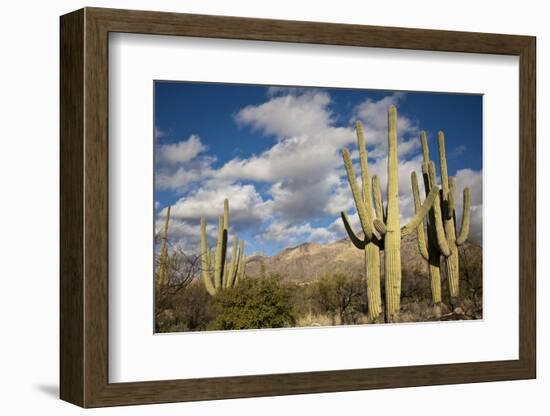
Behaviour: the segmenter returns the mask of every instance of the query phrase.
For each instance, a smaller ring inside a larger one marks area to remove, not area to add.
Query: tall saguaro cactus
[[[431,210],[428,222],[428,242],[421,242],[424,229],[419,227],[419,248],[422,255],[429,263],[430,276],[432,284],[432,293],[434,304],[441,303],[440,270],[440,255],[444,256],[445,260],[446,272],[449,285],[451,306],[455,308],[460,306],[458,247],[465,242],[469,234],[470,214],[470,191],[467,186],[463,191],[463,212],[460,233],[457,229],[455,200],[456,202],[456,188],[454,178],[448,176],[445,145],[445,140],[443,132],[438,132],[438,145],[440,165],[440,172],[442,189]],[[422,132],[421,137],[423,153],[423,159],[422,170],[426,192],[436,184],[435,165],[430,159],[426,133]]]
[[[237,237],[234,237],[230,262],[227,265],[227,249],[229,218],[229,204],[228,199],[224,199],[224,213],[218,217],[218,229],[217,242],[215,251],[208,248],[206,229],[206,221],[205,217],[201,217],[200,221],[201,227],[201,257],[202,279],[206,289],[210,295],[214,296],[221,290],[235,286],[238,280],[244,276],[244,240],[239,241]]]
[[[359,120],[356,124],[357,141],[359,150],[362,185],[362,194],[359,190],[350,154],[348,149],[343,149],[342,153],[349,183],[356,206],[364,236],[363,240],[357,236],[352,229],[348,218],[345,212],[341,213],[343,222],[350,239],[357,249],[364,250],[365,271],[369,317],[373,322],[377,322],[382,311],[380,281],[380,251],[381,241],[379,236],[375,235],[373,222],[374,216],[372,203],[373,199],[373,186],[375,189],[376,207],[381,206],[380,189],[377,178],[373,177],[374,184],[371,183],[368,167],[368,161],[365,140],[362,126]],[[376,215],[383,219],[383,215],[377,208]]]
[[[362,240],[352,233],[346,214],[342,214],[345,227],[353,243],[359,248],[364,244],[365,254],[365,273],[368,286],[378,272],[378,288],[379,286],[380,260],[379,256],[380,246],[383,241],[384,258],[386,322],[395,322],[400,311],[401,283],[401,238],[413,232],[421,223],[429,211],[439,191],[437,187],[433,188],[422,205],[417,211],[415,215],[405,227],[400,229],[398,174],[397,109],[391,105],[388,111],[388,171],[387,198],[386,215],[384,216],[383,204],[377,179],[371,184],[368,172],[368,162],[362,129],[358,129],[358,140],[362,175],[363,195],[360,194],[349,151],[345,148],[342,152],[349,182],[365,238]],[[372,187],[374,187],[374,202],[376,218],[374,216],[372,206]],[[368,254],[369,243],[373,245],[372,252]],[[378,252],[375,257],[375,245]]]
[[[159,256],[158,270],[157,279],[157,289],[163,286],[167,283],[168,275],[168,251],[167,247],[168,233],[171,205],[167,209],[163,230],[160,255]]]

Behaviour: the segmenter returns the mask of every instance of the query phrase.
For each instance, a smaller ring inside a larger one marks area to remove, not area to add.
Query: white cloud
[[[155,125],[154,130],[154,137],[155,141],[162,138],[166,136],[168,134],[164,131],[163,131],[157,127]]]
[[[276,96],[264,103],[256,106],[250,105],[238,112],[235,118],[238,123],[244,125],[249,125],[268,134],[281,138],[310,134],[314,134],[325,127],[331,124],[331,113],[327,107],[330,102],[330,96],[323,92],[306,92],[300,95],[292,95]]]
[[[267,94],[270,98],[271,97],[279,95],[296,95],[305,91],[305,89],[301,87],[278,86],[272,86],[267,89]]]
[[[188,139],[175,143],[169,144],[157,145],[155,156],[158,162],[171,164],[184,163],[188,162],[196,158],[199,153],[203,152],[206,148],[201,141],[200,137],[192,134]]]
[[[257,241],[294,244],[306,241],[327,242],[346,236],[339,214],[341,210],[348,212],[355,231],[359,232],[360,228],[351,193],[345,174],[341,153],[343,147],[349,147],[357,166],[356,135],[352,124],[338,127],[330,109],[330,96],[324,92],[276,87],[270,90],[266,103],[244,107],[234,118],[243,128],[248,127],[276,137],[273,145],[262,153],[245,158],[234,158],[217,169],[213,168],[214,158],[204,155],[205,147],[196,135],[182,142],[162,148],[155,183],[161,189],[172,189],[184,195],[172,207],[172,216],[186,245],[198,245],[198,221],[201,216],[207,217],[211,232],[215,233],[217,218],[223,211],[223,200],[227,197],[230,202],[230,233],[245,231],[250,235],[256,235]],[[397,93],[377,101],[367,100],[355,108],[353,120],[363,120],[369,154],[369,174],[379,176],[385,204],[387,168],[387,109],[390,104],[398,104],[405,94]],[[421,193],[424,197],[421,172],[419,129],[415,121],[401,114],[398,119],[399,147],[399,179],[401,222],[405,224],[414,214],[410,176],[413,170],[417,172]],[[466,184],[472,188],[473,204],[481,204],[481,173],[465,170],[457,173],[457,182],[459,189]],[[481,229],[481,205],[472,207],[472,229]],[[310,224],[318,218],[325,218],[333,215],[332,223],[326,227],[314,227]],[[355,172],[360,177],[359,166]]]
[[[196,170],[191,170],[181,167],[174,171],[170,171],[160,170],[155,177],[155,185],[160,189],[180,189],[193,182],[200,178],[200,172]]]
[[[469,239],[476,242],[481,243],[482,239],[482,206],[483,202],[482,191],[482,181],[483,179],[481,171],[474,171],[470,169],[464,169],[457,171],[455,178],[456,182],[456,206],[458,227],[460,227],[463,211],[463,189],[469,186],[471,198],[470,225],[470,230]]]
[[[170,249],[178,247],[189,253],[199,253],[201,241],[200,232],[201,234],[200,224],[171,217],[168,230],[168,244]],[[209,223],[206,228],[208,243],[211,248],[215,244],[217,233],[217,224]],[[155,222],[155,233],[159,236],[164,227],[164,217],[166,213],[164,209],[161,214],[157,218]]]
[[[338,217],[326,228],[330,231],[338,238],[347,238],[348,236],[341,218],[339,214]],[[356,211],[354,211],[353,214],[349,214],[348,217],[351,227],[355,233],[359,235],[361,232],[361,227],[360,223],[359,218]]]
[[[232,183],[207,182],[204,187],[199,188],[177,201],[171,208],[171,215],[177,219],[198,222],[203,215],[208,220],[216,222],[219,216],[223,214],[224,201],[225,197],[229,199],[230,219],[230,227],[242,228],[256,226],[261,223],[266,219],[270,217],[270,201],[264,201],[253,185],[249,184],[244,185]]]
[[[195,135],[191,135],[188,139],[175,143],[169,144],[157,145],[155,149],[155,185],[158,189],[184,191],[192,183],[208,178],[212,173],[211,165],[216,161],[215,157],[203,155],[207,148],[202,142],[199,136]]]
[[[387,147],[387,112],[390,105],[394,105],[398,107],[399,102],[407,96],[403,93],[395,93],[376,101],[368,99],[355,107],[353,116],[351,121],[361,120],[364,126],[366,145],[371,149],[370,157],[380,158],[385,156]],[[408,153],[420,147],[419,136],[419,128],[416,122],[405,116],[398,114],[397,124],[400,156],[403,157]]]
[[[313,227],[308,223],[300,225],[293,225],[286,222],[281,222],[275,221],[268,226],[262,236],[263,240],[273,241],[284,244],[287,246],[295,244],[304,241],[320,243],[324,243],[332,241],[336,238],[336,234],[327,228],[321,227]]]

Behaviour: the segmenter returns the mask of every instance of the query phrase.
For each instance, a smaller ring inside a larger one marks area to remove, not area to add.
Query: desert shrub
[[[157,314],[156,324],[157,332],[173,332],[206,330],[209,323],[214,317],[211,297],[206,290],[200,281],[195,281],[179,291],[172,294],[168,299],[170,308],[164,310],[159,314]]]
[[[163,332],[168,326],[173,327],[175,318],[174,311],[176,307],[181,301],[179,299],[199,273],[199,267],[200,259],[197,255],[186,253],[179,247],[174,247],[168,254],[166,271],[167,275],[166,281],[163,285],[155,284],[155,324],[157,332]],[[155,260],[156,266],[155,279],[159,279],[157,274],[159,263],[158,256]]]
[[[415,269],[404,269],[402,272],[402,297],[417,298],[421,299],[427,296],[431,296],[431,291],[429,275],[425,272]]]
[[[464,245],[459,248],[460,272],[460,287],[464,310],[470,315],[477,319],[481,318],[482,314],[483,277],[482,262],[482,254],[481,250],[476,250],[471,246]]]
[[[191,284],[178,298],[176,302],[175,313],[176,318],[185,331],[190,331],[205,330],[210,321],[214,318],[212,307],[212,299],[201,282],[197,281],[195,284]]]
[[[361,316],[367,312],[366,289],[363,280],[358,277],[354,277],[338,274],[323,277],[310,286],[310,294],[314,311],[319,314],[325,314],[331,317],[332,325],[341,324],[351,324],[358,323]]]
[[[223,290],[213,299],[213,307],[216,316],[207,329],[219,329],[225,330],[242,329],[292,327],[297,322],[292,300],[292,289],[282,283],[278,276],[270,276],[266,277],[242,279],[235,287]]]
[[[301,317],[312,313],[312,303],[309,295],[310,291],[309,289],[310,285],[297,283],[286,283],[286,288],[287,286],[291,293],[291,300],[295,314]]]

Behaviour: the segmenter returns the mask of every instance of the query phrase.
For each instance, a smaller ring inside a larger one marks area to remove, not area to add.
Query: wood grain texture
[[[343,391],[534,378],[536,374],[535,293],[536,208],[535,171],[535,37],[457,32],[212,16],[90,8],[86,8],[61,17],[61,302],[60,306],[61,334],[61,398],[83,407],[90,407]],[[355,46],[514,55],[520,57],[520,212],[519,329],[520,339],[518,360],[351,370],[127,383],[108,383],[108,60],[108,32],[118,32]]]
[[[79,405],[84,405],[83,380],[85,372],[82,352],[84,345],[84,324],[83,305],[84,301],[83,278],[84,233],[83,224],[83,207],[84,186],[83,182],[84,160],[83,155],[84,121],[83,106],[84,80],[83,76],[84,60],[84,12],[80,10],[60,20],[60,115],[60,260],[60,398]]]

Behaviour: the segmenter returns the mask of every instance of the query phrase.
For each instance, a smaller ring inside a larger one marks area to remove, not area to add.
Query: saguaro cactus
[[[368,242],[376,246],[379,254],[381,241],[384,247],[384,260],[386,305],[386,322],[394,322],[397,318],[400,307],[401,285],[401,238],[413,232],[423,220],[429,211],[439,191],[437,187],[433,188],[424,202],[419,208],[415,215],[405,227],[400,228],[399,207],[398,172],[397,109],[391,105],[388,111],[388,175],[386,216],[384,211],[377,178],[373,181],[376,218],[374,218],[372,207],[372,190],[370,180],[368,176],[368,162],[365,149],[361,149],[364,145],[364,138],[361,143],[362,130],[358,137],[363,187],[363,196],[360,195],[349,152],[346,148],[342,151],[348,178],[365,237],[363,241],[352,233],[346,215],[342,214],[345,227],[351,239],[359,249],[363,243],[365,247],[365,272],[367,280],[367,286],[379,270],[380,261],[379,256],[375,258],[374,247],[371,255],[367,256]]]
[[[441,250],[437,241],[436,226],[437,228],[436,216],[441,219],[439,194],[436,198],[427,218],[427,232],[425,232],[424,223],[419,224],[417,231],[417,241],[419,250],[422,256],[428,263],[432,300],[434,307],[434,312],[437,317],[441,314],[441,304],[442,300],[441,291],[441,279],[440,266]],[[435,183],[435,179],[430,174],[430,165],[434,163],[430,161],[426,133],[422,130],[421,135],[422,150],[423,156],[422,171],[425,193],[428,194]],[[417,179],[415,172],[411,178],[415,211],[420,207],[420,199]],[[442,223],[439,222],[440,229],[443,230]]]
[[[168,231],[170,216],[170,212],[171,208],[170,205],[167,209],[163,231],[162,236],[161,249],[158,262],[158,269],[156,285],[158,289],[164,286],[167,282],[168,276],[168,251],[167,249]]]
[[[364,250],[365,271],[369,317],[373,322],[377,322],[382,311],[380,281],[380,256],[381,238],[375,234],[373,226],[374,216],[372,203],[373,199],[373,187],[375,188],[376,208],[376,215],[383,219],[383,215],[378,208],[382,205],[379,185],[376,177],[372,178],[375,184],[371,184],[368,168],[368,160],[362,124],[357,120],[356,125],[357,141],[359,150],[362,185],[362,193],[360,193],[350,154],[348,149],[343,149],[342,153],[348,179],[364,235],[363,239],[359,238],[353,231],[345,211],[341,213],[343,222],[350,239],[357,249]]]
[[[201,217],[200,221],[201,227],[201,257],[202,279],[206,289],[210,295],[214,296],[221,290],[235,286],[238,280],[243,277],[245,260],[244,255],[244,240],[239,241],[237,237],[234,237],[231,258],[229,264],[226,261],[229,220],[229,203],[227,199],[224,200],[224,214],[219,216],[218,223],[218,230],[216,250],[209,250],[207,241],[206,228],[206,221],[205,217]]]
[[[449,284],[450,299],[453,309],[460,307],[459,272],[458,246],[462,245],[466,240],[469,234],[470,212],[470,191],[467,186],[463,191],[463,213],[460,231],[457,238],[456,209],[455,204],[456,198],[455,179],[448,176],[445,146],[445,140],[443,132],[438,132],[438,139],[441,181],[442,185],[441,195],[437,197],[429,215],[428,224],[428,242],[421,242],[424,229],[418,228],[419,236],[419,248],[422,255],[429,263],[430,276],[432,284],[432,293],[434,304],[441,303],[440,270],[440,256],[444,255],[445,259],[446,272]],[[426,133],[422,132],[421,137],[423,153],[423,159],[422,170],[426,192],[436,184],[435,165],[430,159]]]

